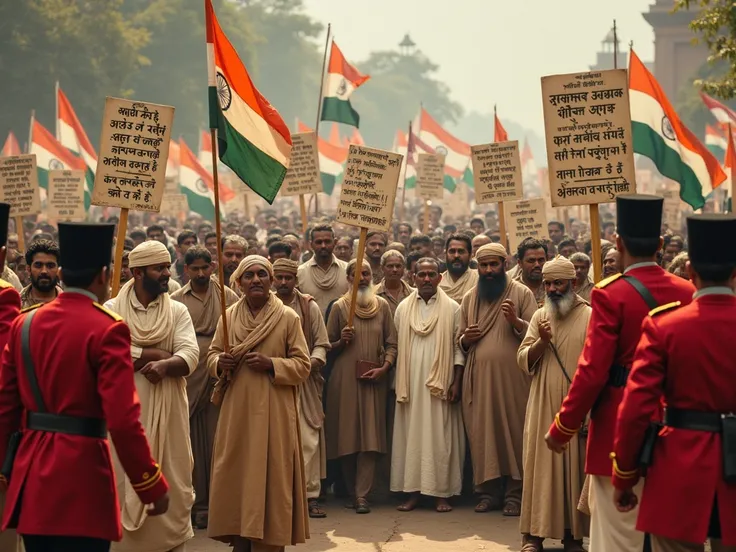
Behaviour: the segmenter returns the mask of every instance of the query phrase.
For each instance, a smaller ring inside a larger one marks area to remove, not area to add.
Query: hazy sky
[[[653,59],[653,31],[642,15],[655,0],[330,0],[304,0],[307,11],[320,22],[332,24],[333,35],[348,60],[361,61],[373,50],[395,49],[407,31],[420,50],[441,67],[437,76],[451,87],[453,99],[461,103],[466,111],[490,112],[496,102],[501,119],[508,118],[543,134],[540,76],[588,70],[595,62],[602,40],[616,19],[622,48],[627,48],[631,39],[638,54],[645,62]]]

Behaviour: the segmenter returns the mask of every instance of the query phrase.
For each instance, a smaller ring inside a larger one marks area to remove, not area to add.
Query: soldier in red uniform
[[[153,505],[149,515],[163,514],[168,508],[168,486],[151,454],[140,420],[140,407],[134,385],[128,326],[119,317],[100,306],[108,291],[113,225],[63,224],[59,225],[62,279],[67,289],[53,302],[24,311],[12,325],[0,372],[0,458],[5,457],[10,436],[21,428],[22,437],[10,475],[2,528],[15,527],[22,536],[27,552],[92,552],[109,550],[110,541],[122,538],[119,508],[107,434],[111,436],[121,461],[142,502]]]
[[[20,312],[20,296],[11,283],[4,280],[0,279],[0,352],[4,348],[6,343],[11,324],[17,317]],[[6,246],[8,231],[8,225],[10,205],[5,203],[0,203],[0,273],[4,267],[7,251]]]
[[[545,439],[550,449],[560,452],[571,438],[576,438],[587,414],[591,413],[586,454],[586,473],[590,475],[591,549],[597,552],[642,552],[645,534],[635,530],[636,511],[621,515],[612,503],[614,489],[611,483],[612,462],[609,456],[612,449],[616,416],[641,332],[641,322],[653,307],[675,301],[689,303],[695,290],[690,282],[667,273],[655,262],[656,254],[663,244],[660,236],[663,202],[662,197],[632,194],[617,197],[617,234],[616,243],[625,271],[599,282],[591,293],[592,314],[578,368],[567,396]]]
[[[736,295],[733,290],[736,279],[736,248],[723,246],[722,240],[736,235],[736,218],[732,215],[698,215],[687,219],[690,246],[688,274],[698,290],[689,306],[673,303],[654,309],[644,323],[632,370],[618,415],[614,445],[614,468],[615,504],[620,511],[629,512],[637,506],[639,492],[634,491],[639,480],[638,456],[653,414],[657,413],[663,397],[666,405],[664,425],[654,446],[653,461],[647,471],[636,528],[651,534],[654,552],[703,552],[705,537],[710,537],[713,552],[736,551],[736,358],[733,353],[734,329],[736,325]]]

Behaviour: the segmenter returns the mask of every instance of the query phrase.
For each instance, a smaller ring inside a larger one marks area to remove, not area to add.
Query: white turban
[[[542,269],[542,275],[545,280],[572,280],[576,279],[575,267],[572,262],[563,256],[559,255],[552,260],[545,263]]]
[[[273,265],[265,257],[258,255],[249,255],[242,260],[230,279],[231,288],[234,287],[239,287],[239,281],[243,274],[251,267],[257,265],[262,265],[268,272],[271,280],[273,280],[274,273],[273,272]]]
[[[160,242],[155,239],[150,241],[146,241],[140,244],[131,251],[128,256],[129,268],[136,268],[157,265],[167,263],[171,263],[171,256],[167,248]]]
[[[480,247],[476,253],[476,259],[480,261],[486,258],[495,256],[500,257],[504,259],[508,256],[507,252],[503,245],[499,243],[490,243]]]

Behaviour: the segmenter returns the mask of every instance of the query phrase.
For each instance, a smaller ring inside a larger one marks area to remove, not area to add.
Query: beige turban
[[[146,241],[140,244],[131,251],[128,256],[129,264],[129,268],[145,267],[167,263],[171,263],[171,256],[167,248],[160,242],[155,239],[150,241]]]
[[[243,274],[250,268],[256,265],[262,265],[267,271],[271,279],[273,279],[273,265],[265,257],[258,255],[251,255],[244,258],[240,263],[230,279],[231,288],[235,287],[239,287],[239,281]]]
[[[497,243],[492,243],[481,246],[478,250],[476,254],[476,259],[480,261],[493,256],[498,257],[505,259],[508,255],[506,250],[501,244]]]
[[[542,269],[542,275],[545,280],[574,280],[576,277],[575,268],[572,262],[563,256],[559,255],[552,260],[545,263]]]
[[[283,272],[287,272],[296,275],[298,271],[299,263],[295,261],[285,258],[281,258],[276,260],[273,264],[273,271],[276,272],[280,271]]]

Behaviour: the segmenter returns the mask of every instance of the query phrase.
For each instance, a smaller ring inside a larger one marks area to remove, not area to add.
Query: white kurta
[[[413,332],[410,343],[399,343],[398,347],[411,347],[410,384],[409,402],[396,404],[394,424],[391,469],[391,492],[420,492],[425,495],[444,498],[460,494],[462,485],[462,475],[465,456],[465,437],[460,403],[452,404],[431,395],[426,384],[438,346],[436,330],[424,338]],[[452,299],[453,311],[439,315],[454,317],[452,342],[454,346],[454,365],[464,365],[464,356],[454,338],[459,328],[460,306]],[[407,299],[397,306],[395,317],[397,332],[401,325],[410,323],[407,317]],[[419,296],[421,318],[426,321],[430,316],[432,306],[436,300],[436,295],[427,304]]]

